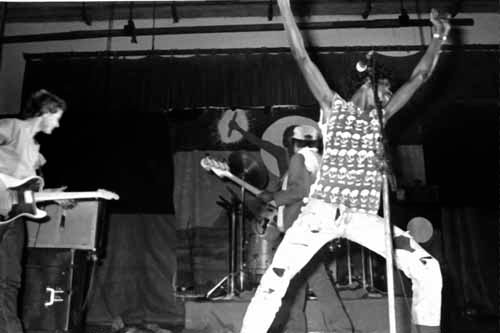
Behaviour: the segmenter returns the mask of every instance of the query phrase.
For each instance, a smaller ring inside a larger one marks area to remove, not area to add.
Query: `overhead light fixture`
[[[452,5],[449,11],[451,17],[455,17],[461,10],[462,4],[462,0],[455,0]]]
[[[400,10],[401,12],[398,18],[399,20],[399,24],[402,26],[408,26],[410,22],[409,16],[404,6],[403,0],[400,0]]]
[[[129,9],[129,19],[127,23],[124,27],[124,30],[125,34],[131,37],[131,43],[137,44],[136,29],[135,24],[133,21],[133,2],[130,2]]]
[[[174,24],[175,23],[179,22],[179,19],[177,11],[177,7],[175,3],[172,3],[171,6],[171,13]]]
[[[365,4],[365,8],[361,15],[363,19],[367,19],[369,16],[371,12],[372,8],[372,0],[366,0]]]
[[[85,2],[82,2],[81,15],[82,21],[88,26],[89,26],[93,23],[92,22],[91,18],[87,11],[86,4]]]
[[[273,19],[274,14],[273,11],[273,0],[268,0],[268,4],[267,17],[268,21],[272,21]]]

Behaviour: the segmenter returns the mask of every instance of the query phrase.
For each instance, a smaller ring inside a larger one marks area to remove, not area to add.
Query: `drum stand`
[[[230,208],[230,229],[229,236],[228,259],[228,274],[223,278],[211,289],[205,295],[206,298],[211,298],[214,293],[226,283],[225,293],[226,293],[224,297],[215,297],[229,300],[239,296],[240,292],[244,290],[245,279],[243,259],[244,229],[244,221],[245,211],[244,207],[245,197],[245,189],[241,187],[241,199],[232,200]]]

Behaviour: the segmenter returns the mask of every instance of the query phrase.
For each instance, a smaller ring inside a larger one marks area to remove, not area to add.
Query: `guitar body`
[[[36,202],[80,199],[92,199],[118,200],[119,196],[115,193],[101,189],[96,191],[84,192],[63,192],[49,191],[39,192],[43,188],[44,180],[40,177],[34,176],[23,179],[17,179],[0,173],[0,180],[6,185],[8,193],[12,202],[12,206],[9,212],[0,211],[0,225],[9,223],[20,217],[24,216],[33,219],[41,219],[47,216],[46,212],[37,208]]]
[[[33,219],[41,219],[47,216],[46,212],[37,208],[34,193],[39,191],[43,185],[43,179],[37,176],[33,176],[13,183],[7,183],[8,189],[12,197],[13,205],[7,216],[0,216],[0,225],[3,224],[9,223],[20,217],[27,217]]]

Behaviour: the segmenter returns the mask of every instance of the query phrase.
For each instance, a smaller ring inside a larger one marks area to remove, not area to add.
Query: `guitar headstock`
[[[97,191],[98,197],[107,200],[117,200],[119,199],[119,195],[116,194],[116,193],[102,189],[98,189]]]
[[[216,159],[209,156],[207,156],[202,159],[200,163],[201,165],[205,170],[214,172],[217,176],[222,177],[226,177],[229,175],[231,175],[229,167],[227,163],[223,161],[219,160]]]

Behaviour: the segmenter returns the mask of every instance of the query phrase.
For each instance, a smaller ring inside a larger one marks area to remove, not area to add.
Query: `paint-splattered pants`
[[[384,257],[386,252],[385,241],[384,220],[377,215],[348,212],[340,212],[337,207],[319,200],[311,199],[304,207],[298,218],[286,233],[275,254],[272,263],[263,276],[254,296],[247,309],[242,325],[241,333],[266,333],[281,305],[282,298],[286,292],[290,281],[314,255],[323,245],[334,238],[343,237],[362,245]],[[394,230],[395,246],[395,261],[397,265],[412,281],[412,319],[415,324],[434,327],[439,327],[440,323],[442,279],[439,263],[405,232],[395,226]]]

